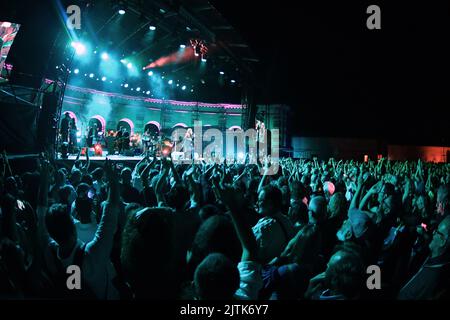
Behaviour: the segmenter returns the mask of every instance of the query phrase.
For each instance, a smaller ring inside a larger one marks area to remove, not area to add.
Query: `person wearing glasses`
[[[430,250],[430,254],[423,265],[420,269],[399,292],[398,299],[403,300],[426,300],[449,299],[450,295],[450,216],[446,216],[434,231],[432,240],[429,245]]]

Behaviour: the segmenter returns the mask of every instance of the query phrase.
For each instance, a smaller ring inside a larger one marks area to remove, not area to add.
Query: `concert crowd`
[[[116,299],[283,300],[448,299],[450,284],[450,205],[449,201],[450,165],[415,161],[398,162],[386,160],[359,162],[354,161],[281,159],[276,175],[269,175],[270,158],[256,164],[234,162],[178,164],[169,157],[161,159],[146,157],[132,168],[107,160],[99,166],[79,159],[69,168],[43,154],[30,172],[14,172],[5,152],[1,160],[0,279],[1,299]],[[80,268],[81,288],[70,286],[72,273],[67,271],[74,265]],[[373,273],[378,267],[380,276],[377,280]]]

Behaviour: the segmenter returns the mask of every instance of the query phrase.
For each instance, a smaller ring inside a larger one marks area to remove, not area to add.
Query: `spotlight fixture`
[[[71,43],[71,46],[74,48],[77,55],[81,55],[85,54],[86,50],[86,49],[85,45],[80,42],[76,41],[75,41]]]
[[[233,83],[237,82],[236,81],[232,79],[230,82]]]
[[[129,85],[126,83],[124,85],[125,88],[128,88]]]
[[[137,87],[136,90],[137,91],[139,92],[141,89],[140,87]]]
[[[206,60],[206,55],[208,51],[208,49],[204,41],[203,40],[195,39],[191,39],[190,42],[191,45],[194,50],[194,51],[195,56],[201,56],[202,58],[202,60]]]
[[[124,15],[126,12],[123,8],[121,9],[119,9],[118,12],[120,15]]]
[[[173,80],[169,80],[168,83],[170,85],[174,84],[173,83]]]
[[[180,46],[181,49],[185,49],[186,47],[186,45],[182,44]]]
[[[103,54],[102,52],[101,58],[104,60],[108,60],[109,57],[107,53],[105,51]]]
[[[184,84],[182,87],[183,92],[185,89],[186,91],[186,86]]]
[[[131,62],[127,64],[127,68],[130,69],[133,67],[132,63]]]
[[[218,72],[221,74],[219,75],[224,75],[224,72],[222,71]]]
[[[90,78],[93,78],[94,76],[93,72],[92,74],[91,72],[89,75]]]
[[[80,73],[79,72],[79,69],[75,69],[74,72],[76,74]]]
[[[103,81],[106,81],[107,78],[104,76],[100,79]]]
[[[156,30],[156,26],[150,25],[149,28],[149,30],[154,31]]]
[[[153,75],[153,71],[149,71],[148,74],[148,76],[152,76]]]

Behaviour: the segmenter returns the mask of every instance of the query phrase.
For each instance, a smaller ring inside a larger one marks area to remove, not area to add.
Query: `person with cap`
[[[378,252],[376,244],[372,239],[373,232],[375,227],[373,220],[370,217],[368,212],[355,208],[349,210],[348,217],[341,226],[336,235],[339,241],[343,242],[344,246],[349,243],[351,244],[355,244],[360,247],[363,254],[363,259],[367,266],[377,262]]]

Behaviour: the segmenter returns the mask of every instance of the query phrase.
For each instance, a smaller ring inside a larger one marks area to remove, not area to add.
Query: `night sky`
[[[291,129],[293,134],[374,137],[386,139],[390,142],[444,144],[450,144],[449,116],[450,112],[450,52],[448,47],[450,36],[450,3],[442,1],[424,2],[419,4],[403,1],[388,4],[378,3],[381,10],[381,30],[368,30],[366,26],[368,5],[377,3],[358,3],[343,1],[326,2],[272,1],[211,1],[239,31],[262,60],[257,69],[257,78],[262,79],[257,96],[258,103],[285,103],[291,105],[293,110]]]

